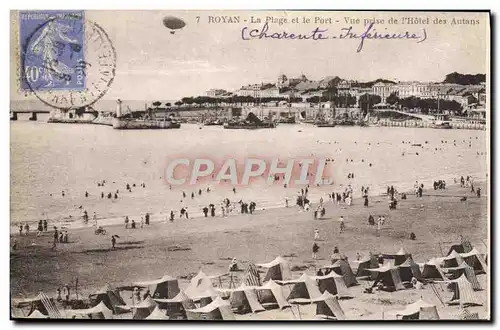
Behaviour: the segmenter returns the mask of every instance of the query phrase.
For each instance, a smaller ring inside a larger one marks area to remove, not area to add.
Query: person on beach
[[[171,210],[170,213],[170,222],[173,222],[174,220],[175,215],[173,210]]]
[[[112,245],[112,249],[115,249],[116,243],[116,239],[115,235],[112,235],[111,242]]]
[[[135,220],[132,220],[131,223],[131,229],[136,229],[136,225]]]
[[[30,227],[28,223],[26,223],[24,227],[25,235],[27,236],[29,235],[29,231]]]
[[[57,228],[55,227],[54,226],[54,230],[53,241],[52,250],[55,250],[56,249],[59,237]]]
[[[140,224],[140,225],[141,230],[144,226],[144,219],[145,218],[141,217]]]
[[[368,202],[368,198],[365,194],[364,201],[364,207],[368,207],[369,201]]]
[[[471,181],[470,187],[471,185],[471,193],[475,193],[475,191],[473,183]]]
[[[186,211],[186,210],[183,206],[180,211],[180,218],[181,218],[185,215]]]
[[[124,219],[125,225],[125,229],[128,229],[129,224],[129,220],[128,216],[125,216],[125,221]]]
[[[205,206],[202,210],[205,218],[208,217],[208,213],[209,209]]]
[[[312,251],[312,259],[315,260],[317,259],[317,254],[319,250],[319,246],[318,246],[315,241],[313,244]]]
[[[414,232],[411,232],[409,237],[411,241],[412,240],[416,240],[416,236]]]
[[[141,298],[139,289],[136,286],[133,290],[133,296],[132,294],[133,304],[137,304],[141,302]]]
[[[339,220],[340,224],[339,223],[340,227],[340,233],[343,233],[345,229],[345,225],[343,216],[341,216]]]
[[[149,297],[151,297],[150,291],[151,290],[147,289],[143,296],[143,300],[145,300]]]
[[[314,231],[314,239],[315,241],[320,239],[319,232],[318,228],[317,230],[316,228]]]
[[[185,213],[186,219],[189,219],[188,211],[187,210],[187,206],[185,209]]]
[[[36,235],[37,237],[41,235],[43,231],[43,223],[41,219],[38,224]]]
[[[59,234],[59,243],[64,243],[64,232],[61,230]]]
[[[221,209],[222,215],[220,216],[225,217],[226,217],[225,207],[222,205],[221,204]]]
[[[149,225],[148,226],[150,225],[150,215],[151,214],[147,213],[145,215],[145,225]]]
[[[19,226],[19,236],[22,236],[23,232],[23,226],[21,223]]]
[[[286,208],[290,207],[289,206],[289,201],[288,197],[285,197],[285,200]]]
[[[194,192],[191,193],[191,198],[194,199],[195,195],[194,196]]]
[[[369,225],[374,225],[375,223],[374,217],[371,215],[369,215],[368,220]]]
[[[337,246],[335,246],[333,252],[334,254],[338,254],[339,252],[339,250]]]
[[[356,259],[357,261],[361,260],[361,256],[358,251],[356,255]]]
[[[211,217],[215,217],[215,206],[214,204],[210,204],[209,206],[211,215]]]
[[[48,231],[48,224],[47,220],[43,220],[43,231],[46,232]]]
[[[101,198],[104,198],[104,194],[105,193],[101,192]]]
[[[476,194],[479,199],[481,196],[481,189],[479,186],[476,190]]]
[[[320,218],[323,218],[324,217],[326,213],[326,209],[323,207],[322,209],[321,207],[320,214]]]
[[[186,193],[184,191],[182,192],[183,198],[186,198]]]
[[[236,193],[236,189],[234,186],[232,190],[235,195]]]

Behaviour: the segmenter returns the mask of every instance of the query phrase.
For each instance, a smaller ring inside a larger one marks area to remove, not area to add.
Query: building
[[[228,93],[228,91],[223,89],[211,89],[206,92],[206,93],[208,97],[215,97],[226,96]]]
[[[395,85],[394,83],[390,83],[378,82],[372,86],[372,94],[380,96],[381,100],[381,103],[385,103],[387,98],[395,89],[394,90]]]

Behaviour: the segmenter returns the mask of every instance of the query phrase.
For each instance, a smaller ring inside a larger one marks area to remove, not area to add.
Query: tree
[[[395,94],[394,92],[390,94],[386,99],[386,103],[392,105],[393,105],[399,102],[399,98],[396,94],[396,92]]]
[[[366,115],[374,105],[380,103],[381,101],[381,97],[377,95],[369,94],[365,94],[360,96],[359,101],[359,105],[363,113],[363,115]]]
[[[486,81],[486,75],[484,74],[461,74],[456,72],[452,72],[454,73],[447,74],[444,79],[443,83],[453,83],[463,85],[478,85],[481,83]]]
[[[319,103],[321,99],[320,98],[319,96],[313,96],[308,98],[307,97],[306,102],[312,103],[316,103],[315,104]]]
[[[160,101],[156,101],[152,103],[153,106],[157,108],[161,105],[161,102]]]
[[[166,105],[166,107],[171,107],[171,103],[169,102],[167,102]]]
[[[180,101],[176,101],[174,104],[177,106],[180,106],[184,103]]]

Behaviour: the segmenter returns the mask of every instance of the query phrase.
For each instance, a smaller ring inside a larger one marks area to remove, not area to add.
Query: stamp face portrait
[[[21,90],[32,92],[41,102],[58,109],[66,109],[90,106],[96,102],[106,93],[114,78],[116,63],[116,54],[113,46],[105,31],[95,23],[85,20],[83,11],[53,11],[31,12],[21,12],[19,17],[21,73]]]

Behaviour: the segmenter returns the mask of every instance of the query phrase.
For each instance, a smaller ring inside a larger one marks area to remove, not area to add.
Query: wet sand
[[[397,210],[388,211],[387,197],[370,197],[370,207],[364,207],[361,198],[355,198],[352,206],[325,201],[326,213],[325,219],[313,220],[314,205],[309,212],[300,211],[297,206],[259,211],[252,215],[237,215],[229,217],[178,219],[173,222],[155,220],[146,228],[125,229],[123,225],[107,226],[108,235],[94,235],[92,227],[70,231],[70,243],[58,245],[56,251],[52,251],[52,232],[37,238],[33,231],[28,238],[13,231],[11,238],[18,240],[18,250],[11,252],[11,298],[31,296],[41,290],[52,296],[57,288],[78,278],[80,295],[84,296],[108,282],[113,285],[125,285],[140,280],[158,278],[165,274],[181,278],[196,273],[201,269],[208,275],[226,273],[230,258],[237,258],[240,268],[245,269],[248,262],[261,263],[270,261],[279,255],[285,256],[295,266],[307,266],[306,272],[312,275],[315,271],[315,263],[311,258],[314,229],[319,229],[320,233],[318,266],[330,263],[328,257],[336,246],[353,261],[358,251],[361,255],[371,252],[395,253],[403,245],[413,256],[415,261],[422,263],[433,257],[448,253],[449,246],[459,242],[459,236],[462,232],[480,252],[487,253],[487,198],[485,185],[481,183],[482,197],[477,199],[468,189],[451,184],[447,190],[424,190],[423,199],[408,194],[408,199],[399,201]],[[368,295],[361,292],[372,282],[360,281],[360,285],[349,289],[356,298],[340,301],[348,317],[358,319],[382,319],[382,312],[400,308],[420,297],[437,304],[442,317],[458,312],[458,307],[443,307],[430,288]],[[238,319],[299,319],[297,308],[293,308],[295,316],[289,311],[268,311],[258,314],[237,316]],[[375,217],[385,215],[387,221],[378,237],[375,226],[369,226],[367,219],[371,213]],[[480,317],[486,317],[487,289],[477,293],[486,304],[470,309],[480,313]],[[301,306],[301,318],[312,318],[314,310],[313,306]],[[338,220],[341,214],[346,220],[346,232],[340,234]],[[111,238],[112,234],[119,235],[117,249],[111,250]],[[479,275],[480,282],[486,289],[486,275]],[[412,231],[417,238],[414,242],[407,238]],[[440,294],[449,300],[452,294],[445,291]],[[187,280],[180,279],[181,288],[187,286]],[[466,203],[459,200],[462,196],[468,196]],[[294,272],[294,277],[299,277],[303,271]],[[228,285],[226,278],[223,286]]]

